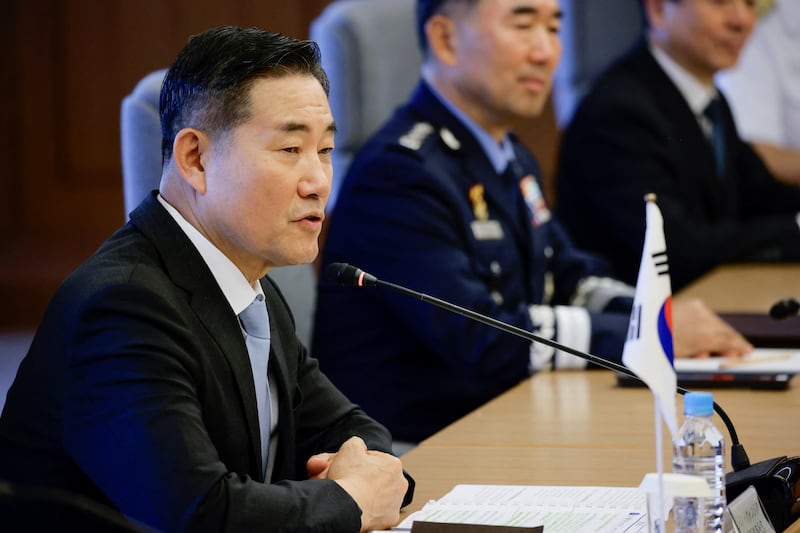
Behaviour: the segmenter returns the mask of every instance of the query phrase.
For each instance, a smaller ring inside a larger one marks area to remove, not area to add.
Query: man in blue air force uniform
[[[546,204],[540,188],[540,167],[531,153],[508,130],[512,119],[539,115],[549,93],[552,74],[561,51],[557,33],[561,15],[556,0],[481,0],[471,1],[419,1],[418,14],[424,53],[423,78],[409,100],[357,155],[345,179],[325,247],[323,262],[346,261],[389,281],[416,289],[582,350],[616,360],[621,354],[634,289],[605,276],[605,263],[576,249]],[[323,281],[319,289],[314,350],[326,374],[355,402],[390,429],[396,439],[418,442],[541,368],[584,368],[585,361],[538,343],[532,343],[387,289],[345,289]],[[698,315],[729,336],[727,342],[745,342],[701,305],[693,306]]]

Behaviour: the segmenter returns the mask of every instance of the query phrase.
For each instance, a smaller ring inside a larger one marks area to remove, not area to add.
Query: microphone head
[[[376,277],[366,273],[360,269],[347,263],[330,263],[326,269],[325,275],[328,280],[336,282],[339,286],[373,286],[378,282]]]
[[[772,306],[769,313],[771,318],[777,320],[781,320],[797,314],[800,309],[800,303],[797,299],[791,298],[793,299],[785,299],[779,301]]]

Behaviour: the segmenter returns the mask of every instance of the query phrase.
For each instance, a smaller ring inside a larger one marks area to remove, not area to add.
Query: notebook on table
[[[681,358],[674,361],[679,386],[691,389],[707,388],[739,387],[778,390],[787,388],[795,374],[800,373],[800,350],[793,348],[758,348],[744,358],[734,359],[717,357],[704,359]],[[617,379],[619,386],[645,386],[639,380],[618,372]]]
[[[755,346],[762,348],[791,348],[800,349],[800,317],[791,317],[785,320],[774,320],[768,314],[749,313],[720,313],[720,317],[745,337]]]

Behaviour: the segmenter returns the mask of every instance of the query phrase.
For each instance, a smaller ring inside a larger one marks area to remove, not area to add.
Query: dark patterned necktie
[[[533,218],[534,214],[531,210],[532,206],[528,206],[522,187],[522,181],[528,174],[518,160],[511,158],[503,175],[503,178],[512,200],[510,204],[506,206],[514,220],[518,222],[514,224],[521,224],[523,228],[530,228],[533,223]]]
[[[712,126],[711,139],[714,155],[717,174],[720,178],[724,177],[726,169],[726,144],[724,127],[722,121],[722,105],[719,97],[715,97],[709,103],[702,114],[709,120]]]

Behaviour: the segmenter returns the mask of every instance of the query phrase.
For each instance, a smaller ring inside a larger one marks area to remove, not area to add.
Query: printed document
[[[424,508],[412,514],[396,527],[394,531],[410,531],[414,521],[422,521],[527,527],[543,526],[546,533],[568,532],[573,533],[646,533],[648,525],[646,494],[638,488],[614,487],[535,486],[522,485],[458,485],[439,500],[429,502]]]

